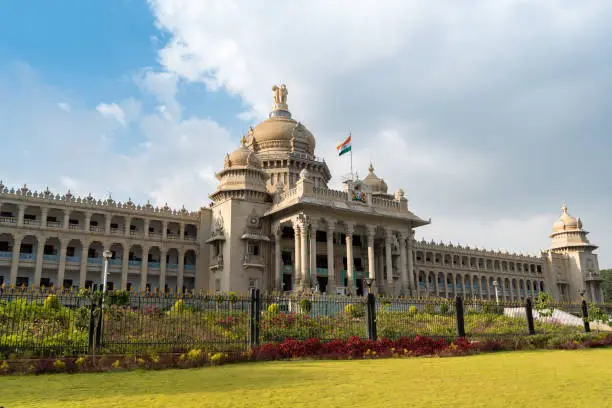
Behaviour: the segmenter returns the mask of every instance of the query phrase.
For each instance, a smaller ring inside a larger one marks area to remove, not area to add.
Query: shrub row
[[[44,358],[33,360],[0,361],[0,375],[17,374],[96,372],[141,369],[189,368],[238,362],[301,359],[363,359],[432,356],[442,357],[508,350],[519,350],[544,348],[555,349],[572,349],[606,347],[612,346],[612,335],[592,335],[582,334],[571,336],[545,335],[478,341],[470,341],[464,338],[458,338],[451,342],[444,339],[418,336],[412,338],[404,337],[396,340],[382,339],[376,341],[364,340],[358,337],[352,337],[347,340],[335,340],[328,342],[322,342],[318,339],[310,339],[303,341],[289,339],[279,343],[266,343],[247,352],[206,352],[201,349],[193,349],[186,353],[176,354],[121,355],[117,356],[106,355],[98,357],[86,356],[55,359]]]

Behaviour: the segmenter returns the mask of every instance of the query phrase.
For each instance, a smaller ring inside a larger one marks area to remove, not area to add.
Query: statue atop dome
[[[288,111],[287,101],[287,97],[288,93],[287,88],[285,84],[282,84],[279,86],[275,84],[272,88],[274,100],[274,104],[273,111],[277,111],[280,110],[284,111]]]

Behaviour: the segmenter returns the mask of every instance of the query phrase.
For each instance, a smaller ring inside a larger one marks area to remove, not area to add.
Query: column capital
[[[400,240],[404,241],[408,241],[411,237],[411,233],[408,231],[400,231],[399,230],[398,235],[400,239]]]
[[[373,225],[366,225],[366,229],[368,238],[372,238],[375,236],[377,227]]]
[[[336,225],[337,221],[333,219],[326,219],[326,230],[329,232],[335,232]]]
[[[391,228],[385,228],[385,235],[386,243],[392,243],[394,232]]]
[[[355,224],[351,222],[345,222],[345,234],[348,236],[353,234],[354,232]]]
[[[300,227],[304,228],[308,228],[308,227],[310,223],[310,217],[302,213],[301,213],[296,216],[295,221]]]

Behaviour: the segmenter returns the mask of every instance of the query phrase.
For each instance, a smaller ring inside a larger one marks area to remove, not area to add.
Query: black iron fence
[[[423,336],[451,339],[463,336],[474,340],[540,334],[570,335],[592,330],[602,331],[612,330],[606,321],[612,320],[612,306],[562,303],[528,299],[522,303],[484,301],[473,299],[431,299],[378,297],[372,294],[362,297],[263,293],[257,290],[245,295],[229,293],[147,293],[109,292],[104,297],[98,292],[23,291],[14,290],[0,290],[0,356],[54,356],[110,353],[181,352],[194,348],[202,348],[212,351],[246,351],[252,346],[268,342],[281,342],[287,339],[305,340],[316,337],[322,341],[345,340],[353,336],[372,339]]]

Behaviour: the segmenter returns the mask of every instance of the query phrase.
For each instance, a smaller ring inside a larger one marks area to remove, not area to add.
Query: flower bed
[[[0,375],[58,373],[97,372],[140,369],[190,368],[221,365],[226,363],[301,359],[367,359],[429,356],[446,357],[488,352],[542,348],[565,349],[595,348],[612,346],[612,335],[583,335],[572,336],[561,335],[543,335],[517,339],[505,339],[478,341],[470,341],[464,338],[458,338],[450,342],[444,339],[417,336],[413,338],[404,337],[395,340],[383,339],[376,341],[364,340],[358,337],[352,337],[346,340],[337,340],[323,342],[316,338],[303,341],[288,339],[280,343],[266,343],[247,352],[206,352],[201,349],[193,349],[186,353],[177,354],[105,355],[97,357],[90,356],[0,361]]]

